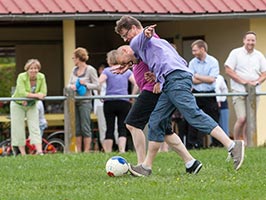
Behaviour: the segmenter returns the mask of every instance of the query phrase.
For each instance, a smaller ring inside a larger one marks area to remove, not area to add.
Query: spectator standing
[[[104,100],[102,99],[95,99],[94,102],[94,114],[96,114],[97,118],[98,127],[99,131],[99,137],[102,148],[104,144],[105,135],[106,133],[106,122],[103,110],[103,104]],[[100,91],[98,90],[94,90],[94,94],[96,95],[105,96],[106,94],[106,82],[102,82],[101,85]],[[117,123],[117,119],[116,117],[115,126],[115,139],[117,142],[118,138]],[[105,67],[106,66],[102,64],[98,69],[98,75],[100,76],[102,73]]]
[[[96,69],[92,66],[85,63],[88,61],[89,57],[87,50],[84,48],[78,47],[80,48],[75,49],[72,58],[75,66],[72,71],[69,81],[68,87],[76,91],[76,96],[92,96],[92,90],[100,88],[99,87],[97,73]],[[91,130],[91,123],[90,114],[92,109],[92,105],[91,100],[81,100],[76,102],[75,106],[75,110],[76,118],[75,116],[76,124],[76,140],[77,152],[82,152],[82,145],[84,153],[90,151],[92,133]]]
[[[219,120],[219,124],[228,136],[230,136],[229,129],[229,112],[228,105],[227,96],[216,96],[216,98],[218,105],[220,113]],[[216,85],[215,92],[218,94],[224,94],[228,93],[228,88],[225,80],[223,76],[222,75],[218,75],[216,79]]]
[[[230,82],[232,92],[237,93],[246,92],[245,85],[251,85],[256,87],[256,91],[259,92],[260,90],[260,85],[265,81],[266,77],[266,61],[264,56],[262,53],[255,49],[256,41],[256,32],[249,31],[244,34],[243,40],[243,46],[232,50],[229,55],[225,63],[225,70],[227,75],[231,78]],[[233,96],[233,103],[237,119],[234,126],[234,139],[238,139],[243,138],[246,142],[246,110],[245,106],[246,102],[246,98],[243,96]],[[257,104],[259,99],[257,98]]]
[[[11,140],[12,146],[17,146],[19,149],[22,156],[26,154],[25,149],[26,138],[25,129],[25,117],[27,118],[27,122],[29,131],[30,142],[36,146],[37,154],[43,155],[42,148],[42,142],[40,130],[39,125],[39,114],[36,102],[39,100],[43,100],[47,93],[47,87],[46,82],[45,75],[40,72],[41,66],[40,62],[36,59],[31,59],[26,62],[24,69],[26,71],[19,74],[16,83],[16,88],[12,97],[16,98],[20,98],[24,97],[36,99],[37,100],[21,101],[12,101],[10,105],[11,123]]]
[[[193,83],[193,88],[192,93],[215,93],[215,89],[216,79],[219,74],[219,64],[217,59],[207,53],[208,49],[207,43],[202,40],[197,40],[192,43],[191,47],[192,49],[192,53],[195,57],[189,62],[189,69],[192,71],[193,75],[192,79]],[[217,102],[215,96],[209,96],[204,97],[196,97],[196,101],[199,108],[203,110],[204,112],[210,116],[218,123],[219,121],[219,110]],[[195,127],[189,126],[188,137],[188,148],[201,148],[205,145],[203,140],[204,134],[200,133]],[[222,146],[218,141],[212,138],[212,146]],[[206,148],[209,144],[205,144]]]
[[[107,128],[103,147],[105,152],[112,152],[113,145],[115,138],[114,139],[115,123],[115,119],[117,116],[118,138],[118,146],[120,154],[125,152],[127,137],[127,131],[125,126],[124,121],[131,107],[131,103],[130,103],[128,98],[115,98],[113,99],[104,99],[104,114]],[[129,81],[133,84],[133,89],[132,94],[136,94],[137,88],[134,77],[131,71],[127,70],[124,74],[113,74],[110,69],[113,66],[117,65],[116,58],[116,50],[113,50],[107,53],[107,62],[109,67],[105,68],[99,78],[100,85],[105,82],[107,86],[106,91],[106,95],[128,95],[128,83]]]

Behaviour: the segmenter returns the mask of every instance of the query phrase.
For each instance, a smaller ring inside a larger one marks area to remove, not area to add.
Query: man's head
[[[256,33],[252,31],[247,31],[249,32],[246,32],[243,38],[243,41],[244,47],[248,52],[252,52],[254,50],[256,43]]]
[[[124,15],[117,21],[116,22],[115,32],[118,33],[125,42],[127,41],[128,42],[130,41],[138,34],[143,30],[143,28],[140,22],[140,21],[133,17],[129,15]]]
[[[191,45],[192,50],[192,54],[197,58],[201,60],[203,57],[204,59],[208,50],[208,47],[206,42],[202,40],[198,40],[194,41]]]
[[[117,63],[123,66],[132,65],[138,61],[136,57],[135,58],[134,53],[133,51],[129,45],[122,45],[124,46],[120,46],[117,50],[116,59]]]

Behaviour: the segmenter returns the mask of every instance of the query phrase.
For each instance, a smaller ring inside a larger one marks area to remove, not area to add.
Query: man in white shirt
[[[243,38],[243,47],[237,48],[232,50],[229,55],[225,63],[225,72],[230,76],[231,80],[231,86],[232,92],[246,92],[245,85],[251,85],[256,86],[257,93],[260,89],[260,86],[266,78],[266,60],[262,53],[255,49],[256,41],[256,32],[248,31]],[[246,102],[246,98],[242,96],[234,96],[233,101],[234,107],[236,112],[237,120],[234,126],[234,139],[238,139],[242,137],[246,140],[246,110],[245,106]]]

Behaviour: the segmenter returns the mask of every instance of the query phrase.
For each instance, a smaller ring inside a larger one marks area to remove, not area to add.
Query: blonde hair
[[[26,63],[24,67],[25,72],[26,71],[30,70],[29,69],[32,65],[36,65],[40,71],[41,67],[41,65],[38,59],[29,59]]]
[[[113,66],[117,64],[118,64],[117,61],[116,57],[117,55],[117,50],[112,50],[108,52],[107,55],[107,59],[106,59],[109,66]]]
[[[74,50],[74,53],[75,57],[79,59],[80,61],[85,62],[89,59],[89,55],[87,54],[89,54],[87,50],[85,48],[79,47],[78,48]]]

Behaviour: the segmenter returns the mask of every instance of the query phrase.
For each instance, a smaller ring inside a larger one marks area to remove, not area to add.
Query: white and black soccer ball
[[[113,177],[121,176],[127,173],[129,169],[128,164],[125,158],[124,158],[120,156],[112,156],[106,163],[106,171],[108,176]]]

